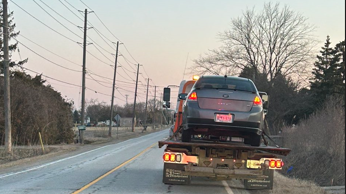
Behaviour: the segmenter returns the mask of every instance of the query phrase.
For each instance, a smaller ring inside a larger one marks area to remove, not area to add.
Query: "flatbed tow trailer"
[[[291,150],[286,148],[282,148],[262,145],[257,147],[248,145],[238,142],[213,142],[201,140],[196,140],[192,142],[184,142],[167,139],[167,140],[157,142],[159,147],[160,148],[166,145],[163,156],[164,163],[163,176],[163,183],[168,184],[190,184],[192,176],[207,177],[216,180],[239,179],[243,180],[245,189],[273,189],[273,176],[274,170],[281,170],[284,164],[282,160],[278,157],[288,155]]]

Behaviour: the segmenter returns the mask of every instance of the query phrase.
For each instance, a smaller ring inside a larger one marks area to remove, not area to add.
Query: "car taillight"
[[[261,101],[260,97],[256,96],[254,99],[253,103],[255,104],[253,105],[258,105],[256,106],[262,105],[262,99]]]
[[[197,100],[197,94],[198,93],[194,92],[190,94],[188,98],[188,100],[195,101]]]

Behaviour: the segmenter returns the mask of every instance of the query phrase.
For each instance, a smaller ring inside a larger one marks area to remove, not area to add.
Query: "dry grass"
[[[13,150],[11,154],[7,153],[4,149],[4,147],[0,147],[0,165],[11,161],[19,160],[19,159],[32,157],[49,153],[50,152],[55,150],[56,148],[49,147],[45,147],[45,151],[43,154],[43,151],[41,147],[39,146],[16,146],[11,149]]]
[[[275,172],[274,175],[274,186],[273,190],[269,191],[266,191],[266,193],[279,194],[326,194],[325,190],[314,183],[310,181],[307,181],[298,179],[294,179],[288,178],[284,176],[277,172]]]
[[[345,112],[344,108],[340,106],[339,99],[331,99],[326,104],[324,108],[317,112],[308,119],[294,128],[286,128],[283,130],[284,140],[284,146],[292,149],[291,153],[285,158],[286,163],[282,174],[292,177],[309,180],[313,181],[322,186],[343,185],[345,184]],[[293,168],[291,171],[287,173],[287,169],[292,166]]]

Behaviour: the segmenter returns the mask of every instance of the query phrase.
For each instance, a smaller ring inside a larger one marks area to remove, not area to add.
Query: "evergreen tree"
[[[3,60],[4,56],[3,39],[3,17],[2,19],[3,14],[2,3],[0,6],[0,26],[1,24],[0,33],[0,74],[3,74]],[[13,20],[14,19],[13,15],[13,11],[8,14],[8,19],[9,41],[10,43],[11,39],[16,38],[19,34],[21,32],[15,30],[16,25]],[[19,53],[18,44],[18,42],[17,42],[13,44],[9,44],[9,57],[11,60],[12,53],[18,50]],[[24,59],[16,62],[14,61],[10,61],[9,66],[10,68],[16,66],[20,67],[25,63],[26,63],[28,59]]]
[[[314,77],[312,82],[310,82],[311,84],[311,90],[315,99],[315,103],[322,103],[326,100],[327,95],[332,93],[333,81],[333,75],[335,71],[335,67],[332,62],[333,62],[333,50],[330,46],[331,43],[328,35],[325,43],[324,46],[320,52],[322,54],[317,56],[317,60],[314,65],[313,72],[312,72]]]
[[[345,41],[342,41],[336,45],[334,49],[334,54],[333,63],[334,63],[336,68],[335,71],[335,77],[334,82],[335,80],[334,86],[335,90],[333,91],[338,95],[342,95],[344,98],[345,96]]]
[[[317,56],[317,60],[314,65],[315,67],[312,72],[314,76],[313,80],[311,82],[311,90],[314,102],[317,107],[323,103],[324,103],[326,99],[330,96],[335,95],[344,95],[345,89],[345,74],[344,76],[345,66],[344,62],[345,54],[345,45],[343,41],[336,45],[335,48],[331,48],[330,44],[331,44],[329,36],[328,36],[325,44],[321,51],[320,50],[321,55]]]
[[[76,109],[73,114],[73,122],[76,123],[80,123],[80,115],[78,111]]]

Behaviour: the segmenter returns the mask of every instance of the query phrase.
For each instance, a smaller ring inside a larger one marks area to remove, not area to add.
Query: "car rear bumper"
[[[260,122],[235,121],[232,123],[224,123],[216,122],[212,119],[203,119],[191,118],[187,118],[187,122],[185,123],[184,128],[185,130],[189,130],[193,133],[197,133],[202,131],[205,134],[216,134],[221,135],[238,134],[242,135],[247,134],[255,134],[259,135],[263,132],[260,128]]]

